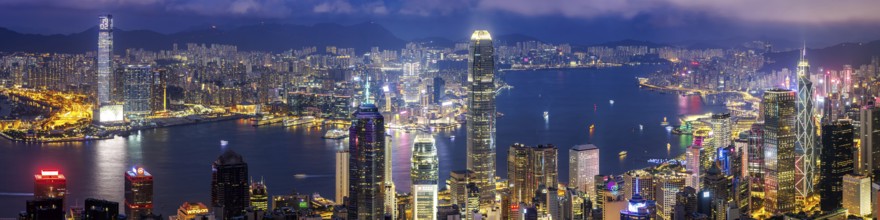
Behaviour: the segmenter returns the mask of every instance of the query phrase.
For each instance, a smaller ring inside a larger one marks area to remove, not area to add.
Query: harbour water
[[[301,193],[317,192],[326,198],[334,198],[334,151],[348,145],[344,140],[330,140],[320,138],[328,128],[285,127],[281,124],[253,127],[246,119],[148,130],[133,133],[130,137],[88,142],[29,144],[0,140],[0,217],[13,217],[25,208],[25,201],[32,198],[34,173],[47,168],[60,169],[68,180],[68,205],[80,203],[86,198],[98,198],[123,202],[123,172],[137,165],[144,166],[155,178],[154,211],[165,216],[173,215],[178,206],[187,201],[210,203],[211,163],[227,148],[242,154],[254,179],[264,179],[271,195],[286,194],[295,190]],[[505,72],[502,78],[514,88],[502,91],[497,98],[497,109],[505,115],[498,119],[496,140],[498,176],[506,177],[507,148],[515,142],[529,145],[552,144],[559,148],[559,182],[568,182],[568,149],[577,144],[593,143],[601,149],[601,173],[615,174],[652,165],[648,160],[672,158],[682,153],[691,139],[673,135],[660,124],[665,116],[675,125],[678,115],[723,111],[721,104],[706,103],[698,96],[683,96],[640,89],[635,78],[656,70],[659,66],[641,66],[603,69],[578,69]],[[441,132],[435,135],[440,163],[440,178],[443,183],[451,170],[465,169],[466,135],[463,125],[455,129]],[[394,148],[393,159],[393,177],[399,192],[409,192],[410,148],[416,133],[392,130]],[[622,151],[629,152],[624,159],[617,155]],[[221,140],[229,141],[227,147],[220,147]]]

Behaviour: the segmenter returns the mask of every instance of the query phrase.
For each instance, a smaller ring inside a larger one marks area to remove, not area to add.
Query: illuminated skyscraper
[[[150,65],[126,65],[124,72],[125,81],[124,84],[124,112],[127,114],[138,114],[143,115],[151,113],[151,91],[153,83],[152,78],[153,74]]]
[[[700,187],[700,181],[701,169],[702,165],[701,162],[701,158],[704,158],[703,151],[703,147],[696,145],[692,145],[687,148],[686,157],[686,170],[690,173],[686,185],[695,189],[699,191]]]
[[[40,174],[35,175],[34,190],[34,195],[35,199],[41,199],[56,198],[61,199],[63,204],[66,194],[66,180],[65,176],[61,174],[58,170],[41,170]]]
[[[870,177],[857,175],[848,174],[843,176],[843,198],[842,200],[843,208],[847,210],[850,215],[854,215],[862,217],[868,216],[872,212],[871,205],[871,182]]]
[[[569,152],[569,186],[575,188],[585,193],[588,198],[594,198],[595,191],[594,178],[600,171],[600,151],[598,147],[592,144],[587,144],[585,145],[577,145],[571,148]]]
[[[452,171],[449,178],[447,180],[447,187],[448,187],[451,199],[451,203],[458,206],[463,214],[466,210],[467,204],[467,187],[469,179],[473,174],[471,171],[461,170],[459,171]]]
[[[796,95],[794,91],[774,89],[765,91],[762,102],[764,119],[764,155],[765,185],[764,208],[769,213],[778,214],[793,212],[796,206],[795,201],[796,194],[795,183],[795,124],[796,110],[795,103]]]
[[[250,200],[249,206],[256,210],[264,210],[264,211],[268,210],[268,195],[267,188],[264,182],[262,180],[259,182],[251,182],[249,192],[249,202]]]
[[[364,220],[383,219],[385,214],[385,156],[386,140],[384,118],[379,112],[377,107],[373,104],[361,104],[354,116],[350,129],[349,144],[350,159],[349,164],[350,169],[349,176],[349,200],[347,204],[348,212],[348,219],[360,219]]]
[[[748,145],[746,155],[743,156],[748,158],[747,167],[749,184],[749,190],[751,195],[750,210],[760,210],[763,206],[764,182],[764,169],[763,128],[763,124],[756,124],[752,124],[752,128],[748,131]]]
[[[653,188],[654,184],[654,180],[652,174],[643,170],[633,170],[625,173],[623,175],[624,182],[623,187],[624,198],[631,198],[637,194],[641,195],[644,198],[654,198]]]
[[[98,47],[97,64],[98,65],[97,72],[97,104],[100,105],[110,103],[110,74],[114,71],[112,70],[113,36],[113,20],[112,15],[104,15],[99,17]]]
[[[796,136],[797,140],[796,145],[796,152],[802,152],[802,154],[796,155],[796,181],[798,198],[806,198],[812,191],[815,178],[814,175],[818,170],[816,168],[818,150],[816,144],[816,132],[815,123],[813,119],[813,88],[810,79],[810,66],[805,57],[806,48],[804,49],[797,69],[798,86],[797,97]]]
[[[227,150],[213,163],[212,184],[212,203],[216,210],[221,210],[222,218],[227,219],[242,215],[245,208],[250,205],[249,193],[248,166],[240,155],[231,150]]]
[[[339,204],[344,203],[345,198],[348,197],[349,183],[349,165],[350,155],[348,150],[340,150],[336,152],[335,192],[335,201]]]
[[[468,82],[467,86],[468,98],[466,121],[467,131],[467,169],[474,172],[474,181],[480,189],[482,204],[494,199],[495,177],[495,156],[496,152],[495,145],[496,106],[495,101],[494,62],[494,50],[492,38],[487,30],[476,30],[471,37],[471,44],[469,50]]]
[[[125,212],[129,219],[137,220],[141,219],[141,216],[152,213],[153,205],[153,176],[141,167],[139,167],[125,172]]]
[[[552,145],[540,145],[533,147],[520,144],[515,144],[510,147],[508,161],[508,177],[510,182],[511,204],[517,204],[521,202],[530,203],[538,190],[546,189],[548,187],[554,187],[558,185],[558,176],[557,161],[558,155],[557,148]]]
[[[167,79],[169,70],[166,68],[160,68],[155,70],[154,70],[151,78],[152,82],[150,92],[150,110],[155,113],[156,112],[163,112],[167,110]]]
[[[853,156],[854,152],[853,132],[854,128],[848,121],[839,121],[832,124],[827,124],[822,126],[822,146],[820,156],[820,172],[822,176],[820,183],[816,188],[822,198],[819,203],[821,210],[826,211],[832,211],[841,208],[843,176],[847,174],[852,174],[854,170]]]
[[[732,125],[730,113],[726,113],[722,114],[713,114],[711,118],[711,124],[713,135],[713,144],[715,149],[721,149],[726,147],[732,143],[731,139],[732,135],[731,128],[732,130]]]
[[[860,117],[859,115],[860,125],[859,134],[860,140],[859,155],[857,163],[857,172],[864,175],[870,174],[875,170],[880,169],[880,108],[873,106],[867,106],[860,109]]]
[[[431,220],[436,219],[437,208],[438,204],[438,161],[434,138],[429,134],[415,136],[416,137],[412,151],[412,158],[411,175],[413,195],[413,219],[418,220],[426,219]]]
[[[655,198],[657,206],[657,210],[656,213],[657,219],[667,220],[671,220],[676,202],[676,194],[686,187],[685,183],[688,176],[686,173],[671,171],[665,171],[654,175],[655,183]]]

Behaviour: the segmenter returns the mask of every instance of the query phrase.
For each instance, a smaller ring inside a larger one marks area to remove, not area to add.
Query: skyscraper
[[[216,210],[220,210],[223,219],[230,219],[242,215],[245,208],[250,205],[249,192],[248,167],[240,155],[231,150],[227,150],[213,163],[212,184],[212,203]]]
[[[482,204],[494,199],[495,175],[495,120],[496,116],[494,70],[494,50],[492,38],[487,30],[476,30],[471,37],[471,44],[469,50],[468,77],[467,88],[468,94],[466,122],[467,130],[467,169],[474,172],[474,181],[480,189]]]
[[[786,213],[794,211],[796,194],[795,183],[795,117],[796,110],[795,103],[796,95],[794,91],[774,89],[765,91],[762,101],[764,120],[764,133],[763,137],[764,149],[764,171],[765,185],[764,208],[769,213],[777,214]]]
[[[700,187],[701,163],[701,158],[705,157],[703,154],[703,148],[698,145],[692,145],[687,148],[686,157],[686,170],[690,173],[686,185],[687,186],[694,188],[699,191]]]
[[[587,144],[585,145],[577,145],[571,148],[569,152],[569,186],[576,188],[586,194],[588,198],[594,198],[595,191],[594,178],[600,171],[600,165],[599,148],[592,144]]]
[[[429,134],[422,134],[416,136],[413,147],[412,158],[411,175],[413,195],[413,219],[417,220],[421,220],[425,219],[432,220],[436,218],[438,202],[438,165],[438,161],[434,138]]]
[[[854,170],[853,161],[854,149],[853,145],[854,129],[852,125],[847,121],[840,121],[830,124],[822,125],[822,146],[820,155],[821,169],[822,178],[816,188],[820,194],[822,198],[819,203],[821,210],[826,211],[832,211],[836,209],[841,208],[843,176],[847,174],[852,174]]]
[[[379,112],[377,107],[373,104],[366,103],[360,105],[354,116],[350,129],[349,144],[350,159],[349,164],[349,184],[348,219],[361,219],[365,220],[376,219],[383,219],[385,214],[385,156],[386,140],[384,118]]]
[[[26,201],[26,212],[19,215],[19,219],[28,220],[55,219],[56,220],[64,218],[64,213],[63,202],[61,198],[44,198],[42,199],[30,200]]]
[[[152,78],[153,74],[150,65],[126,65],[124,72],[124,76],[125,80],[124,85],[124,112],[127,114],[138,114],[143,115],[151,113],[151,90],[153,83]]]
[[[441,104],[442,102],[442,98],[445,94],[445,86],[446,84],[444,79],[440,77],[435,77],[433,80],[433,88],[434,104]]]
[[[860,109],[860,117],[859,115],[860,125],[859,133],[860,139],[860,147],[858,153],[859,157],[857,166],[858,168],[857,172],[864,175],[871,174],[875,170],[880,169],[880,108],[870,105]]]
[[[731,131],[732,127],[731,117],[730,113],[725,113],[721,114],[713,114],[711,117],[711,126],[713,134],[713,140],[714,148],[717,149],[725,148],[732,143],[731,139],[732,135]]]
[[[802,152],[802,155],[796,155],[796,181],[798,198],[805,198],[813,189],[814,173],[816,173],[817,153],[816,138],[816,130],[813,118],[813,88],[810,79],[810,75],[809,64],[805,57],[806,48],[804,49],[797,69],[798,86],[797,97],[796,136],[797,140],[796,145],[796,152]]]
[[[251,182],[249,192],[249,206],[255,210],[261,210],[268,211],[268,195],[267,188],[264,182],[262,180],[258,182]]]
[[[459,171],[452,171],[449,178],[447,180],[447,186],[449,190],[451,199],[451,203],[458,206],[463,214],[467,207],[467,187],[469,180],[473,175],[472,171],[461,170]]]
[[[35,175],[34,190],[34,195],[35,199],[40,199],[57,198],[61,200],[63,205],[65,199],[66,193],[66,180],[65,176],[61,174],[58,170],[41,170],[40,174]],[[61,209],[63,210],[63,206]]]
[[[150,92],[150,110],[155,113],[156,112],[163,112],[167,110],[167,79],[169,70],[166,68],[158,68],[153,71],[151,79],[152,81]]]
[[[98,64],[97,73],[97,102],[98,106],[110,103],[110,74],[114,71],[112,70],[113,36],[113,20],[112,15],[104,15],[99,17],[98,45],[97,66]]]
[[[747,152],[744,156],[748,158],[747,167],[749,184],[749,190],[751,195],[750,210],[760,210],[763,206],[764,182],[764,163],[763,124],[756,124],[752,124],[752,128],[748,131],[748,137],[747,141],[748,143]]]
[[[676,202],[676,194],[685,188],[685,183],[688,176],[687,174],[681,172],[669,171],[665,171],[654,175],[655,183],[655,199],[657,206],[657,219],[667,220],[671,220]]]
[[[843,208],[847,210],[850,215],[854,215],[862,217],[867,216],[872,213],[871,204],[872,197],[870,177],[866,176],[848,174],[843,176],[843,197],[842,202]]]
[[[556,187],[558,183],[557,154],[558,156],[557,148],[552,145],[539,145],[535,147],[528,146],[516,143],[510,147],[508,161],[508,176],[511,187],[511,204],[517,204],[521,202],[530,203],[534,197],[536,191],[545,189],[549,187]]]
[[[343,204],[346,197],[348,197],[349,183],[349,165],[350,155],[348,149],[344,149],[336,152],[336,158],[335,187],[335,201],[339,204]]]
[[[153,205],[153,177],[151,174],[141,167],[137,167],[125,172],[125,212],[128,217],[128,219],[137,220],[141,219],[141,216],[152,213]]]

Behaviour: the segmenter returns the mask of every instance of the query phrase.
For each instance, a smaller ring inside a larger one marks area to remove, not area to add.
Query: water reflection
[[[98,198],[113,201],[124,201],[123,186],[123,174],[126,170],[127,153],[126,138],[117,137],[116,138],[97,142],[95,149],[96,156],[94,159],[94,178],[93,183],[95,187],[95,192],[97,192]],[[86,198],[78,198],[79,201]]]

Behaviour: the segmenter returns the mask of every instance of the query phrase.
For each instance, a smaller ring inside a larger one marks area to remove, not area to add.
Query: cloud
[[[829,23],[859,21],[865,22],[880,21],[880,13],[876,13],[876,9],[880,8],[880,1],[872,0],[844,0],[840,1],[814,0],[785,1],[779,0],[655,0],[651,1],[641,0],[545,0],[541,1],[527,0],[482,0],[477,5],[478,9],[486,11],[499,11],[528,16],[553,16],[558,15],[574,18],[618,17],[631,18],[641,14],[661,14],[665,16],[673,16],[678,12],[687,12],[704,14],[717,17],[756,22],[815,23]]]
[[[290,15],[293,10],[282,0],[166,0],[165,7],[168,11],[190,12],[202,15],[215,16],[231,15],[240,16],[269,17],[284,17]]]

